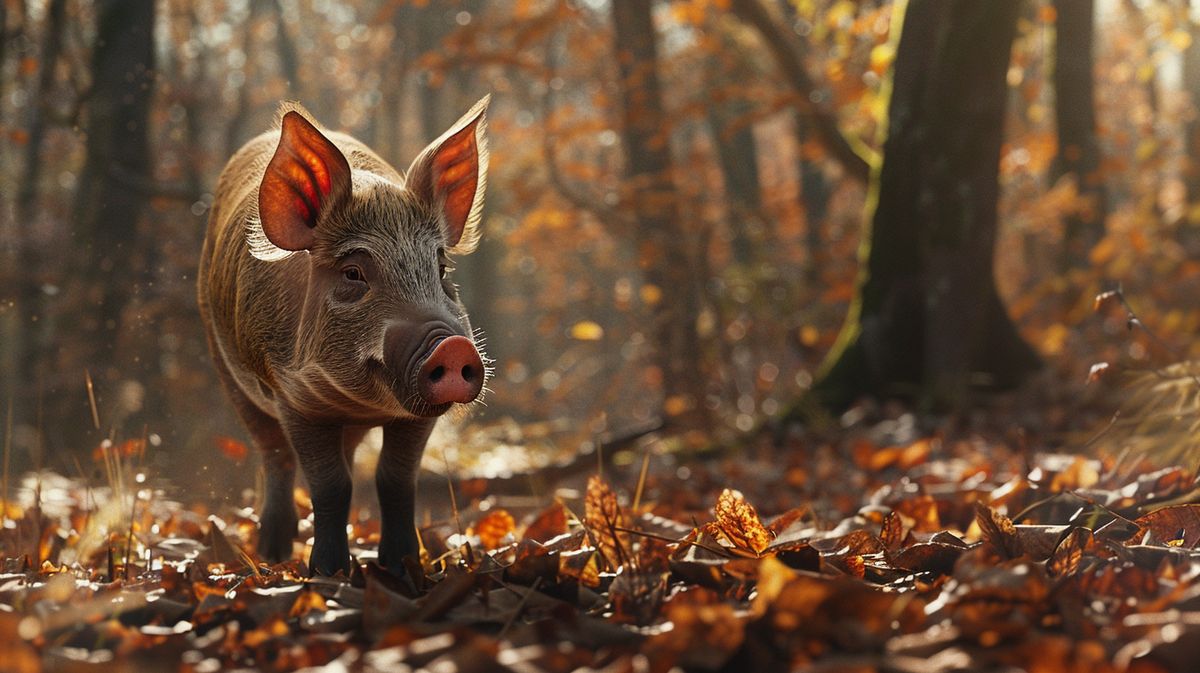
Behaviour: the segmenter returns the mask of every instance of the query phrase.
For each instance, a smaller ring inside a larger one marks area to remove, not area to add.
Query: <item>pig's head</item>
[[[402,183],[386,176],[395,172],[379,169],[379,159],[345,141],[350,157],[301,114],[293,110],[283,115],[279,144],[265,171],[258,198],[262,240],[256,241],[254,223],[249,240],[256,257],[264,246],[305,256],[307,263],[303,308],[298,319],[295,355],[289,368],[296,394],[337,415],[371,418],[382,416],[438,416],[454,405],[474,402],[484,387],[486,369],[456,287],[449,279],[452,255],[471,252],[477,244],[488,160],[485,130],[486,97],[414,159]],[[288,265],[304,264],[293,258]]]

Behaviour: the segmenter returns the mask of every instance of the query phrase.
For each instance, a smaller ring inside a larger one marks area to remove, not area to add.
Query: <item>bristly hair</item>
[[[260,261],[273,262],[288,258],[298,252],[285,250],[274,245],[266,235],[261,223],[261,219],[258,215],[258,206],[256,200],[252,207],[252,214],[247,217],[245,225],[245,238],[248,249],[252,256]]]
[[[429,144],[426,149],[413,162],[405,176],[406,182],[413,168],[428,158],[430,152],[436,149],[446,140],[463,129],[466,125],[478,119],[474,132],[477,156],[477,181],[471,208],[466,219],[461,236],[457,244],[447,250],[451,255],[468,254],[476,249],[482,234],[480,225],[486,188],[490,150],[487,137],[487,111],[492,95],[486,94],[440,136]]]

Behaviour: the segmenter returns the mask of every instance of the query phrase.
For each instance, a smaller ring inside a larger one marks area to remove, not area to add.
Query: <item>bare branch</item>
[[[631,218],[619,210],[606,205],[603,198],[597,195],[589,195],[567,182],[558,167],[557,152],[554,129],[551,120],[554,107],[553,99],[554,93],[552,82],[557,72],[557,57],[555,51],[555,34],[546,41],[545,72],[545,93],[541,99],[542,106],[541,115],[543,127],[543,150],[548,178],[557,193],[575,207],[592,214],[603,221],[617,221],[631,226],[633,222]]]
[[[811,119],[813,130],[832,155],[844,168],[849,175],[864,183],[868,180],[875,157],[863,143],[849,139],[840,130],[834,112],[813,99],[818,87],[808,73],[805,64],[805,46],[797,37],[782,28],[779,21],[773,17],[760,0],[731,0],[731,6],[736,16],[759,32],[791,87],[798,93],[803,112]]]

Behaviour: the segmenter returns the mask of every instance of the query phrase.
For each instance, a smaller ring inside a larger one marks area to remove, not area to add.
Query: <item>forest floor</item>
[[[144,445],[134,442],[97,450],[109,480],[105,488],[85,488],[79,481],[42,474],[24,508],[10,503],[0,539],[0,671],[131,670],[144,671],[290,670],[573,671],[774,671],[1192,671],[1200,653],[1200,497],[1196,467],[1083,455],[1084,440],[1043,451],[1008,418],[988,418],[991,430],[956,421],[925,429],[911,414],[866,412],[824,436],[800,431],[758,433],[726,451],[691,454],[665,451],[663,438],[648,433],[605,464],[533,489],[529,480],[455,479],[453,514],[420,528],[427,554],[406,580],[392,577],[373,562],[378,523],[364,513],[351,524],[352,549],[361,563],[351,577],[309,578],[298,539],[294,561],[271,566],[255,559],[256,520],[252,507],[214,506],[150,489],[135,476]]]

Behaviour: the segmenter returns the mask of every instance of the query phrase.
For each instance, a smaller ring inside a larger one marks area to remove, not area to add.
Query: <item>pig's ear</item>
[[[486,96],[477,103],[444,134],[424,149],[411,166],[406,177],[406,187],[427,201],[441,215],[447,247],[451,253],[467,253],[475,250],[480,234],[480,222],[487,176],[489,154],[486,133],[486,112],[491,96]]]
[[[266,169],[259,191],[259,212],[263,233],[274,246],[287,251],[309,250],[315,241],[315,228],[321,215],[326,209],[343,201],[351,192],[351,169],[345,157],[338,148],[301,114],[293,110],[283,115],[279,144]]]

